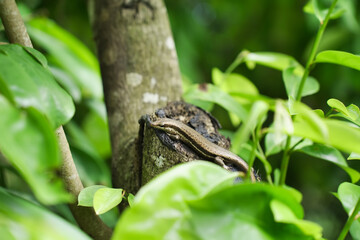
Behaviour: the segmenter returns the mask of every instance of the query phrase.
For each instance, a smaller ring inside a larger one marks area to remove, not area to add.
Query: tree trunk
[[[94,15],[93,28],[100,64],[109,124],[112,149],[112,172],[113,186],[123,188],[130,193],[136,193],[142,184],[141,179],[142,175],[141,156],[137,149],[137,138],[139,126],[138,121],[143,114],[152,113],[155,109],[165,106],[168,101],[179,100],[181,95],[181,80],[175,48],[168,20],[167,12],[162,0],[94,0]]]

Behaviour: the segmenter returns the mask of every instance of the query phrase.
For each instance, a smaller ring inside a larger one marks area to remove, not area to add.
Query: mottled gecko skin
[[[220,165],[226,169],[230,169],[224,163],[230,163],[234,165],[239,167],[242,171],[246,173],[249,169],[248,164],[241,158],[235,154],[230,151],[219,146],[211,142],[205,138],[199,133],[190,127],[183,123],[179,121],[168,118],[159,118],[153,122],[148,119],[148,121],[151,127],[161,130],[165,132],[172,138],[183,142],[194,150],[200,156],[213,161]],[[251,180],[255,182],[257,179],[255,176],[253,168],[250,173]]]

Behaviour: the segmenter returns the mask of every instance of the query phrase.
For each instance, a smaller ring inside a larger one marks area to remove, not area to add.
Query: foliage
[[[336,99],[329,99],[328,104],[332,109],[326,114],[319,110],[314,110],[299,101],[302,97],[314,94],[319,91],[319,83],[315,78],[307,76],[316,63],[333,63],[358,70],[359,58],[355,55],[340,51],[323,51],[316,54],[320,41],[328,20],[334,17],[339,17],[344,10],[340,5],[334,13],[336,15],[331,15],[336,3],[335,0],[329,9],[319,9],[318,1],[310,1],[304,10],[315,14],[321,24],[306,67],[302,67],[293,57],[282,54],[267,52],[251,52],[247,50],[242,51],[224,73],[217,69],[213,69],[213,84],[188,86],[187,90],[184,96],[186,100],[200,106],[206,106],[208,111],[214,109],[214,102],[230,112],[229,116],[233,125],[239,126],[238,131],[232,136],[233,144],[232,150],[246,159],[251,167],[256,157],[264,164],[267,180],[278,185],[284,185],[290,157],[295,151],[324,160],[332,162],[347,172],[353,183],[358,182],[360,175],[358,171],[348,166],[347,162],[340,151],[352,155],[357,155],[360,148],[360,135],[358,124],[359,109],[356,105],[352,104],[347,107],[340,101]],[[253,69],[258,64],[282,71],[283,82],[288,97],[287,101],[274,99],[260,95],[257,89],[253,90],[253,85],[246,77],[231,72],[244,62],[249,69]],[[280,170],[275,170],[275,178],[280,171],[280,179],[272,179],[273,171],[267,157],[283,150],[282,165]],[[267,111],[274,111],[274,119],[268,126],[264,125]],[[242,105],[241,113],[230,110],[235,105],[231,101],[235,101]],[[215,92],[219,92],[215,101],[211,99]],[[260,142],[265,138],[265,150]],[[250,149],[254,154],[244,154]],[[351,206],[355,206],[358,196]],[[238,87],[241,83],[245,90]],[[239,81],[234,81],[235,77]]]
[[[32,201],[26,200],[22,197],[16,195],[3,188],[0,188],[0,236],[4,239],[12,240],[19,239],[36,239],[43,240],[47,239],[62,240],[71,239],[88,240],[90,238],[76,227],[67,221],[46,209],[38,205]]]
[[[55,127],[68,121],[72,116],[74,112],[74,105],[69,95],[61,88],[57,84],[47,68],[46,59],[40,53],[35,50],[15,45],[0,45],[0,62],[2,66],[7,66],[7,68],[0,68],[0,108],[1,118],[0,123],[2,136],[0,139],[0,148],[5,157],[9,160],[31,187],[38,199],[44,203],[51,204],[63,201],[70,198],[63,189],[61,183],[52,170],[60,165],[59,152],[57,142],[54,131]],[[39,173],[47,172],[47,174],[39,174]]]
[[[104,186],[98,185],[93,185],[82,190],[78,197],[78,206],[94,207],[96,214],[102,214],[109,211],[116,206],[122,201],[124,193],[122,189],[118,189],[110,188]]]
[[[71,226],[64,220],[58,218],[47,209],[37,209],[38,202],[48,205],[59,204],[69,202],[71,197],[65,190],[63,184],[55,173],[60,166],[61,162],[55,131],[57,127],[64,124],[71,147],[72,153],[83,182],[88,185],[99,183],[110,185],[110,170],[105,161],[111,155],[105,109],[103,101],[98,63],[92,52],[74,37],[49,19],[41,18],[31,18],[28,24],[32,39],[37,47],[48,50],[46,56],[34,49],[28,48],[13,44],[0,45],[0,61],[1,65],[0,74],[0,128],[1,135],[0,142],[0,157],[1,163],[0,170],[1,190],[3,195],[0,210],[1,236],[7,236],[11,239],[16,239],[21,235],[27,236],[33,239],[67,239],[75,237],[77,239],[89,239],[80,230]],[[72,219],[67,208],[60,205],[56,208],[58,213]],[[103,217],[105,221],[115,221],[117,214],[115,210]],[[55,225],[41,230],[37,228],[42,221],[44,226],[52,221]],[[19,196],[13,196],[12,188],[16,188],[15,193],[19,192]],[[23,197],[32,199],[31,203],[22,199]],[[27,189],[26,184],[30,186],[31,192]],[[76,105],[77,111],[74,117]]]
[[[178,166],[159,176],[141,189],[136,196],[131,208],[126,211],[121,218],[116,228],[113,239],[239,239],[239,235],[243,239],[286,239],[318,239],[321,234],[321,226],[302,220],[303,212],[300,204],[301,194],[293,189],[271,186],[267,184],[233,184],[237,174],[230,173],[211,163],[197,161]]]

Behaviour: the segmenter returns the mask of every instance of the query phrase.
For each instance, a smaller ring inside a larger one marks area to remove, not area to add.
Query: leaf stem
[[[303,90],[306,80],[309,75],[311,65],[312,65],[315,58],[315,56],[323,34],[326,27],[330,18],[332,12],[336,5],[338,0],[334,0],[331,5],[325,18],[319,29],[312,47],[310,55],[306,64],[306,65],[303,76],[300,83],[298,91],[297,90],[296,100],[300,102],[301,98]]]
[[[256,155],[257,141],[257,139],[256,134],[253,134],[253,138],[254,140],[251,153],[249,160],[248,167],[249,165],[249,168],[246,174],[246,179],[249,180],[250,180],[250,174],[252,170],[252,167],[254,163]]]
[[[310,72],[310,68],[313,63],[322,37],[327,25],[330,18],[331,14],[334,9],[336,5],[338,0],[334,0],[332,3],[324,20],[321,24],[316,36],[314,43],[311,49],[310,55],[306,64],[304,72],[296,95],[296,101],[301,101],[302,94],[303,90],[306,80],[308,77]],[[284,185],[286,183],[285,182],[290,155],[290,149],[291,136],[287,136],[286,144],[283,155],[281,167],[280,185]]]
[[[285,185],[285,181],[288,167],[290,156],[289,152],[290,148],[291,137],[289,135],[286,140],[285,148],[284,150],[282,159],[281,164],[281,173],[280,178],[279,185]]]
[[[226,68],[225,74],[226,76],[233,72],[235,68],[241,64],[242,63],[243,63],[245,58],[250,52],[246,50],[244,50],[240,52],[235,59],[227,69]]]
[[[345,239],[346,236],[353,222],[354,221],[356,216],[360,209],[360,198],[359,198],[351,214],[343,228],[337,240],[341,240]]]

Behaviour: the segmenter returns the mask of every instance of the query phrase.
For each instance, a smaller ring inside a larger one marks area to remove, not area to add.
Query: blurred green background
[[[215,66],[224,72],[241,50],[246,49],[250,51],[267,51],[284,53],[292,56],[304,65],[309,54],[309,50],[318,27],[318,22],[314,17],[303,12],[303,8],[307,1],[303,0],[290,1],[286,0],[229,0],[225,1],[213,0],[165,0],[177,50],[181,71],[185,82],[211,82],[211,71]],[[324,237],[331,239],[337,235],[346,218],[346,214],[343,210],[341,204],[329,193],[336,191],[340,182],[349,180],[347,175],[339,168],[334,165],[298,153],[294,155],[289,168],[287,184],[300,190],[304,196],[303,204],[305,211],[305,218],[316,221],[324,227]],[[311,73],[320,83],[320,92],[312,96],[304,98],[304,102],[308,104],[313,108],[320,108],[327,112],[328,108],[325,102],[330,98],[338,98],[347,105],[351,103],[360,105],[360,72],[339,66],[326,64],[318,64]],[[57,1],[49,0],[18,0],[31,10],[28,18],[36,16],[43,16],[51,19],[77,37],[90,49],[95,53],[95,49],[87,9],[86,1],[62,0]],[[356,54],[360,53],[360,30],[359,23],[360,3],[355,0],[339,0],[347,10],[343,17],[330,21],[319,50],[329,49],[346,51]],[[258,65],[254,70],[248,70],[244,64],[234,71],[249,78],[257,87],[261,94],[276,98],[287,98],[283,84],[281,72]],[[85,121],[98,121],[98,119],[87,120],[85,103],[80,101],[77,105],[75,123],[84,126]],[[225,129],[234,130],[234,128],[220,107],[216,107],[213,113],[220,121]],[[81,147],[73,144],[73,150],[80,160],[88,157]],[[274,166],[279,166],[280,155],[275,155],[269,159]],[[109,160],[110,150],[106,150],[101,157]],[[76,135],[76,127],[71,125],[66,129]],[[359,169],[360,165],[350,161],[349,165]],[[105,171],[107,175],[101,181],[107,182],[109,172]],[[97,166],[95,161],[95,165],[88,167],[96,171]],[[256,165],[262,173],[261,165]],[[332,1],[323,0],[324,4]]]

